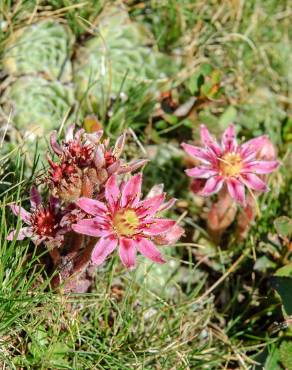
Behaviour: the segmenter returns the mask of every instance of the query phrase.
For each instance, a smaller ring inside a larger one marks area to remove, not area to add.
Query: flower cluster
[[[146,159],[141,159],[126,163],[121,157],[125,143],[126,135],[121,135],[117,140],[114,147],[110,147],[108,139],[102,140],[103,132],[99,131],[88,135],[82,128],[74,134],[74,126],[70,126],[62,142],[58,144],[56,131],[51,134],[50,143],[54,157],[48,156],[49,170],[44,182],[49,188],[51,194],[48,205],[44,205],[35,187],[31,188],[31,208],[30,212],[17,205],[13,204],[11,208],[14,214],[19,216],[27,226],[21,228],[19,232],[13,231],[8,237],[9,241],[16,237],[19,241],[27,236],[37,245],[44,242],[51,252],[52,258],[63,266],[65,261],[69,261],[69,256],[73,258],[71,271],[68,271],[68,266],[62,267],[63,277],[68,277],[88,264],[91,257],[93,264],[98,265],[105,261],[106,257],[118,246],[122,263],[128,268],[133,268],[136,263],[136,253],[137,249],[144,256],[157,263],[163,263],[164,260],[156,245],[167,245],[174,244],[183,233],[183,229],[172,220],[161,218],[160,213],[173,205],[174,199],[164,202],[166,196],[161,187],[157,186],[150,192],[156,194],[141,201],[142,173],[131,177],[130,173],[137,170],[147,163]]]
[[[56,132],[52,133],[50,142],[52,150],[58,156],[58,161],[54,162],[50,157],[48,159],[51,170],[49,171],[48,182],[53,195],[66,202],[72,202],[76,200],[81,196],[93,197],[102,192],[103,186],[108,178],[113,174],[129,173],[138,169],[148,162],[145,160],[140,160],[127,163],[120,159],[125,143],[125,134],[119,137],[116,142],[114,148],[109,148],[109,140],[100,141],[104,131],[99,131],[92,134],[86,134],[83,129],[78,130],[74,136],[74,126],[70,126],[61,145],[57,144]]]
[[[18,233],[14,231],[8,236],[9,240],[29,237],[37,245],[43,242],[49,248],[53,262],[60,271],[55,281],[59,282],[87,268],[90,261],[95,265],[101,265],[116,248],[122,263],[127,268],[135,268],[137,252],[156,263],[163,263],[164,259],[158,246],[175,244],[185,231],[173,220],[162,217],[161,213],[173,206],[175,199],[166,200],[166,196],[161,185],[154,186],[145,198],[141,200],[142,174],[130,175],[146,164],[147,160],[141,159],[126,163],[121,157],[125,143],[126,135],[121,135],[117,140],[114,147],[110,147],[108,138],[104,140],[102,130],[88,135],[82,128],[74,134],[74,126],[70,126],[62,142],[58,144],[56,131],[52,133],[50,141],[53,157],[48,156],[49,170],[44,182],[49,188],[50,194],[49,203],[45,205],[35,187],[31,189],[31,208],[29,212],[14,203],[11,207],[13,213],[19,216],[26,225]],[[273,145],[266,136],[261,136],[241,144],[237,143],[234,127],[231,123],[224,133],[220,144],[211,136],[204,124],[200,128],[202,147],[183,143],[182,148],[201,164],[185,171],[189,176],[195,179],[190,188],[201,196],[208,196],[219,192],[218,201],[212,205],[209,216],[212,224],[208,231],[219,234],[234,220],[236,212],[235,202],[240,204],[246,212],[246,218],[238,221],[241,228],[245,229],[246,220],[250,221],[253,217],[252,190],[257,194],[268,190],[265,175],[273,171],[279,166]],[[78,283],[71,280],[69,287],[86,287],[90,285],[83,274]],[[251,192],[246,195],[245,188]]]

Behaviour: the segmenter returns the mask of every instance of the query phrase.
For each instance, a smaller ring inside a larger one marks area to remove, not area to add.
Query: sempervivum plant
[[[240,204],[244,206],[246,202],[245,192],[245,188],[260,192],[264,192],[268,190],[267,183],[257,175],[269,174],[279,167],[279,162],[275,160],[259,160],[256,156],[266,143],[267,137],[263,136],[253,139],[243,144],[238,144],[236,139],[235,128],[231,123],[223,134],[221,144],[218,143],[210,134],[207,128],[203,124],[201,127],[201,135],[202,147],[198,147],[183,143],[182,146],[186,152],[202,163],[198,166],[185,171],[190,176],[197,179],[205,179],[204,185],[198,193],[203,196],[208,196],[218,192],[225,186],[226,186],[231,197]]]
[[[269,190],[266,175],[276,170],[279,166],[279,162],[276,158],[276,152],[274,146],[266,135],[260,136],[241,144],[237,142],[234,124],[230,124],[224,132],[220,143],[211,135],[205,125],[201,125],[200,131],[202,146],[200,147],[184,143],[182,143],[182,148],[198,162],[198,166],[186,170],[187,175],[194,179],[191,185],[192,192],[205,197],[218,193],[218,201],[212,204],[208,217],[208,224],[209,230],[217,240],[233,221],[237,212],[237,204],[242,207],[242,211],[239,215],[237,224],[239,236],[244,237],[254,219],[256,212],[259,213],[257,202],[258,195]]]
[[[12,111],[12,121],[17,129],[23,132],[34,133],[35,136],[42,137],[53,129],[58,126],[74,102],[74,94],[71,86],[65,85],[58,81],[49,81],[39,76],[26,76],[18,79],[7,88],[1,99],[1,102],[7,115]]]
[[[49,172],[48,181],[53,194],[64,201],[74,201],[81,196],[87,196],[91,197],[97,195],[102,196],[103,186],[108,178],[113,174],[129,173],[143,166],[148,161],[144,159],[136,160],[126,164],[120,157],[123,151],[126,135],[124,134],[119,137],[113,147],[109,147],[109,140],[101,140],[104,131],[99,131],[92,134],[86,134],[84,130],[80,129],[74,135],[74,125],[69,127],[65,139],[61,144],[57,144],[56,132],[52,133],[50,142],[53,152],[59,157],[55,163],[49,156],[48,160],[51,168]]]
[[[74,42],[74,38],[69,28],[53,20],[45,20],[22,28],[12,33],[5,45],[3,59],[3,66],[6,73],[13,76],[32,75],[41,74],[47,79],[53,80],[57,79],[66,82],[71,80],[72,69],[71,65],[70,56],[72,52],[71,49]]]
[[[3,113],[0,121],[5,122],[9,121],[12,128],[10,138],[13,143],[20,138],[25,137],[24,143],[28,145],[38,137],[38,147],[43,150],[45,146],[44,138],[53,128],[57,128],[68,114],[75,102],[73,88],[70,83],[72,79],[72,72],[71,57],[74,38],[69,28],[55,20],[44,20],[26,26],[12,33],[5,43],[3,53],[3,71],[6,78],[4,92],[1,97],[0,102]]]
[[[53,262],[58,273],[51,282],[54,287],[58,286],[65,280],[65,291],[85,291],[90,285],[86,272],[91,263],[100,265],[119,243],[120,256],[124,265],[129,268],[135,266],[135,257],[136,249],[152,261],[160,263],[164,261],[156,245],[167,245],[174,244],[184,231],[175,221],[161,218],[159,213],[173,205],[174,199],[164,203],[165,194],[160,193],[141,201],[142,174],[138,174],[127,180],[128,174],[146,164],[147,160],[141,159],[127,163],[121,158],[125,142],[125,133],[117,139],[115,145],[111,147],[108,139],[102,139],[103,131],[88,134],[82,129],[75,131],[73,125],[68,128],[64,141],[58,142],[56,132],[52,132],[50,142],[54,157],[47,157],[50,168],[43,182],[48,188],[50,195],[49,205],[44,205],[36,190],[32,187],[31,206],[30,213],[15,203],[11,207],[13,213],[19,216],[26,226],[22,227],[19,232],[13,231],[9,234],[8,240],[30,237],[35,244],[45,244],[49,250]]]
[[[142,82],[150,85],[161,79],[165,81],[168,74],[172,74],[176,69],[176,64],[166,56],[156,51],[154,47],[154,39],[147,29],[140,24],[131,21],[127,11],[122,7],[109,6],[105,8],[100,16],[100,20],[98,24],[98,32],[96,36],[88,40],[77,52],[77,56],[74,66],[74,77],[77,87],[77,96],[83,100],[85,110],[97,109],[100,113],[104,106],[108,104],[111,98],[116,96],[120,92],[127,93],[130,87]],[[161,74],[161,70],[166,71]]]

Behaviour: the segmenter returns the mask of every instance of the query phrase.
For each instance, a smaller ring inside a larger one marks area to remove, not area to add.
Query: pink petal
[[[131,239],[121,237],[119,243],[119,254],[122,262],[125,267],[130,268],[134,268],[136,264],[136,242],[135,242]]]
[[[141,232],[142,230],[145,235],[150,235],[150,236],[154,235],[158,235],[162,233],[166,232],[172,228],[176,223],[176,221],[167,219],[153,219],[153,220],[146,222],[140,226]]]
[[[160,245],[171,245],[175,244],[178,240],[184,233],[184,229],[180,226],[177,224],[175,224],[167,233],[161,234],[155,237],[154,239],[155,243],[159,244]]]
[[[105,197],[108,203],[109,207],[112,212],[115,210],[120,198],[120,192],[119,188],[117,184],[117,179],[115,175],[112,175],[108,180],[105,186]]]
[[[237,147],[237,143],[236,138],[235,128],[233,124],[230,124],[226,130],[224,131],[222,139],[222,145],[225,151],[228,152],[233,152],[235,151]]]
[[[266,141],[265,143],[260,149],[257,154],[257,158],[260,160],[271,161],[271,160],[275,160],[277,156],[277,151],[275,147],[269,138],[267,137],[265,141]]]
[[[235,201],[239,203],[243,206],[245,206],[245,194],[244,185],[238,180],[234,178],[228,178],[226,181],[228,190],[231,196]]]
[[[141,196],[142,175],[143,174],[138,174],[134,176],[130,178],[130,179],[125,185],[122,191],[121,203],[121,207],[132,206],[136,206]]]
[[[98,130],[100,131],[97,131],[93,133],[86,133],[85,136],[88,141],[96,145],[100,142],[100,140],[103,135],[103,130]]]
[[[248,187],[254,190],[262,192],[268,191],[268,188],[265,182],[260,179],[257,175],[251,173],[247,173],[241,176],[241,178],[242,182]]]
[[[57,155],[61,155],[63,152],[61,147],[57,142],[57,132],[55,131],[53,131],[50,137],[50,145],[52,149]]]
[[[79,207],[84,211],[89,214],[95,216],[106,213],[108,210],[105,204],[102,202],[88,198],[84,197],[80,197],[76,202]]]
[[[75,132],[75,137],[74,139],[78,141],[80,140],[82,135],[86,132],[85,131],[82,127],[81,129],[77,130],[76,134]]]
[[[98,146],[98,147],[95,152],[94,158],[94,162],[96,169],[100,169],[105,166],[105,160],[104,151],[103,151],[101,146]]]
[[[31,206],[32,208],[36,208],[37,206],[41,204],[42,199],[36,187],[34,186],[32,186],[30,192],[30,200]]]
[[[252,161],[254,162],[250,162],[244,165],[244,168],[240,171],[243,173],[253,172],[259,174],[267,174],[272,172],[279,167],[279,162],[277,161]]]
[[[205,149],[188,144],[184,143],[181,144],[181,145],[186,152],[190,155],[204,163],[209,164],[213,161],[215,160],[216,162],[216,156],[212,155],[211,153],[207,153]]]
[[[20,214],[20,218],[26,223],[29,223],[30,221],[30,216],[32,215],[23,208],[22,207],[15,204],[11,204],[10,207],[13,213],[18,217]]]
[[[196,178],[208,178],[212,176],[216,175],[217,171],[211,169],[206,167],[193,167],[195,168],[185,170],[188,176]]]
[[[153,215],[156,213],[163,202],[165,198],[165,194],[161,194],[154,197],[143,200],[138,203],[135,210],[139,218],[142,218],[146,216],[148,217]]]
[[[241,145],[240,150],[242,155],[245,156],[250,155],[253,153],[256,155],[257,152],[262,149],[263,146],[266,145],[268,138],[266,135],[264,135],[256,138],[254,138]]]
[[[71,125],[69,125],[67,130],[65,134],[65,141],[68,142],[72,140],[73,140],[73,134],[75,127],[75,125],[73,124]]]
[[[117,158],[119,158],[123,151],[125,143],[126,138],[126,134],[124,133],[117,139],[113,150],[113,155]]]
[[[77,233],[85,235],[87,235],[95,237],[101,237],[109,235],[110,231],[108,227],[107,229],[104,228],[108,226],[104,224],[105,223],[101,224],[97,221],[99,220],[93,219],[85,219],[81,220],[77,223],[72,225],[72,229]]]
[[[24,227],[19,230],[16,240],[22,240],[27,237],[31,237],[32,235],[31,228],[29,227]],[[18,231],[14,230],[7,236],[7,240],[11,241],[12,240],[13,240]]]
[[[204,186],[204,188],[197,194],[204,196],[208,196],[213,194],[219,191],[222,187],[224,180],[221,176],[213,176],[207,180]]]
[[[125,164],[121,165],[119,169],[118,173],[121,174],[132,172],[133,172],[140,168],[149,162],[150,161],[146,159],[142,159],[140,160],[135,160]]]
[[[164,185],[164,184],[160,183],[162,184],[157,184],[152,187],[146,196],[146,198],[151,198],[155,196],[159,195],[163,193]]]
[[[111,175],[118,172],[119,169],[121,165],[121,161],[120,160],[116,160],[113,164],[110,165],[107,169],[108,174]]]
[[[107,257],[107,256],[113,252],[117,245],[117,240],[114,236],[110,236],[106,238],[101,238],[97,244],[95,246],[93,250],[91,258],[93,263],[96,265],[99,265],[103,263]]]
[[[174,205],[177,200],[178,199],[172,198],[170,199],[159,207],[158,212],[160,212],[165,211],[169,209]]]
[[[165,261],[162,256],[161,254],[154,244],[154,243],[149,240],[145,238],[138,238],[137,241],[137,248],[139,252],[147,258],[151,260],[156,263],[161,263],[159,264],[165,263]]]
[[[201,140],[203,144],[213,152],[216,156],[220,156],[222,153],[222,152],[221,148],[217,142],[210,134],[206,126],[205,125],[201,125],[200,128]]]

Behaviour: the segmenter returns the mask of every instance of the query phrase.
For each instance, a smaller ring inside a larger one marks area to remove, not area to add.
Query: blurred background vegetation
[[[292,116],[292,29],[291,25],[292,5],[289,0],[159,0],[145,1],[1,0],[0,5],[0,135],[0,197],[2,213],[1,227],[0,290],[0,363],[7,369],[214,369],[292,369],[291,294],[292,288],[291,241],[291,209],[292,191],[291,168]],[[44,250],[35,250],[28,242],[6,243],[6,236],[14,221],[4,206],[19,198],[25,203],[31,182],[45,170],[48,135],[52,129],[61,130],[72,121],[90,131],[102,127],[110,138],[114,139],[124,130],[130,130],[125,156],[130,158],[145,155],[152,160],[145,170],[145,192],[154,184],[163,182],[168,193],[179,199],[171,217],[181,218],[187,234],[176,248],[165,250],[170,262],[163,266],[154,266],[142,261],[136,272],[126,272],[114,260],[101,268],[89,295],[64,296],[51,292],[40,257]],[[240,242],[231,225],[219,243],[212,240],[206,229],[205,218],[212,201],[197,197],[190,190],[184,170],[188,162],[179,146],[182,141],[198,142],[198,127],[203,121],[215,135],[220,135],[230,122],[234,122],[241,140],[267,133],[275,145],[282,163],[280,171],[269,178],[271,191],[260,198],[261,215],[246,238]],[[221,284],[215,284],[222,275]]]

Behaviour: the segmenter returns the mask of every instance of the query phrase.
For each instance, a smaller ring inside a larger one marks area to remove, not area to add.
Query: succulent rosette
[[[99,18],[99,33],[85,42],[76,52],[76,58],[74,58],[74,79],[77,97],[82,101],[82,110],[86,112],[90,111],[90,107],[94,106],[100,114],[104,113],[104,106],[110,103],[110,99],[117,97],[121,92],[125,95],[129,95],[131,88],[138,85],[147,84],[148,95],[151,96],[156,93],[160,80],[164,84],[168,77],[171,76],[177,72],[180,64],[179,57],[173,58],[157,51],[153,36],[147,28],[132,20],[125,7],[120,4],[117,6],[105,6]],[[163,73],[161,73],[161,66],[163,66]],[[83,99],[85,93],[87,98]]]
[[[249,191],[266,192],[268,187],[264,179],[261,175],[269,174],[279,167],[279,162],[276,160],[264,160],[258,159],[258,153],[267,145],[267,136],[261,136],[250,140],[243,144],[237,143],[234,125],[230,124],[223,134],[222,139],[220,144],[212,137],[207,128],[203,124],[200,128],[202,147],[199,147],[184,143],[182,143],[183,149],[189,154],[202,163],[198,166],[186,170],[187,175],[193,178],[201,180],[203,179],[204,183],[197,187],[199,195],[205,196],[209,196],[220,191],[225,184],[230,195],[235,201],[244,206],[246,205],[245,189],[246,187]]]
[[[103,263],[107,257],[117,248],[122,262],[127,268],[133,268],[136,264],[136,253],[138,251],[147,258],[157,263],[163,263],[165,262],[160,252],[154,243],[155,237],[165,234],[173,229],[176,225],[176,221],[158,217],[157,213],[161,212],[169,208],[173,203],[172,199],[165,203],[165,193],[160,194],[141,200],[141,195],[142,175],[138,174],[131,177],[127,182],[123,182],[118,186],[116,175],[112,175],[108,180],[105,186],[105,202],[100,201],[87,198],[81,198],[76,202],[80,208],[92,217],[89,219],[84,219],[71,226],[75,232],[94,237],[100,238],[93,249],[92,256],[92,260],[94,264],[99,265]],[[177,237],[176,239],[172,233],[172,241],[175,242],[182,233],[174,230]]]

